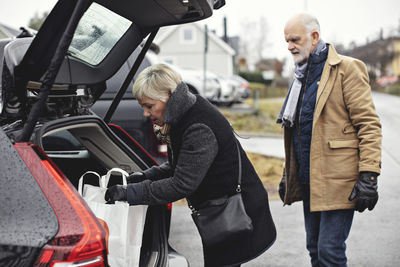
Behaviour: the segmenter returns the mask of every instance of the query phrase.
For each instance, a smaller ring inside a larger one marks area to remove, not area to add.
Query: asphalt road
[[[380,198],[377,205],[373,211],[366,211],[362,213],[356,213],[350,235],[347,241],[347,249],[348,265],[366,267],[400,266],[400,178],[400,142],[399,138],[400,128],[400,98],[383,94],[375,93],[374,97],[375,105],[382,123],[383,140],[382,161],[382,171],[378,181]],[[278,232],[277,239],[274,245],[266,252],[254,260],[242,265],[244,267],[267,267],[310,266],[308,254],[305,247],[305,235],[301,203],[296,203],[290,206],[283,207],[279,200],[270,201],[271,210]],[[189,260],[190,266],[195,267],[203,266],[201,240],[191,219],[189,208],[182,206],[173,206],[172,221],[170,236],[170,244]],[[243,147],[248,151],[268,154],[283,155],[283,148],[279,148],[283,141],[279,138],[259,137],[253,137],[245,141],[241,140]]]

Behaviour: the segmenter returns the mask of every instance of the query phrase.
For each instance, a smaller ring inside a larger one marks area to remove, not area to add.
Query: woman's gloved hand
[[[350,202],[351,201],[356,198],[356,203],[355,210],[362,212],[367,208],[371,211],[375,206],[378,200],[377,183],[377,178],[378,174],[373,172],[360,172],[360,176],[353,189],[349,197]]]
[[[106,204],[114,204],[116,200],[117,201],[127,201],[127,191],[126,186],[122,185],[116,185],[109,187],[106,192],[105,195]]]
[[[146,177],[144,173],[140,172],[134,172],[128,176],[127,179],[127,183],[136,183],[141,182],[147,179],[146,178]]]

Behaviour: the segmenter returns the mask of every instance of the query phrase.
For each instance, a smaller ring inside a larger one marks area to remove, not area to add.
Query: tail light
[[[47,244],[43,247],[41,252],[34,265],[35,266],[50,266],[67,267],[73,266],[98,267],[108,266],[107,261],[107,252],[106,243],[107,233],[93,214],[79,194],[70,182],[46,155],[41,148],[30,143],[18,143],[14,146],[41,188],[53,209],[58,219],[59,225],[59,230],[55,237]]]

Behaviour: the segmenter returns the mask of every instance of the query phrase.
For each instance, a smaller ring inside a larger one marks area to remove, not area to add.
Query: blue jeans
[[[303,204],[303,208],[305,223],[307,249],[309,252],[311,259],[311,264],[313,267],[332,266],[347,266],[346,250],[346,246],[345,242],[349,234],[353,219],[354,210],[338,210],[315,212],[310,212],[310,193],[309,184],[302,186]]]

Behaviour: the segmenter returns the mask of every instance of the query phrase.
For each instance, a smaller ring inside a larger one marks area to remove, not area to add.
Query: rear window
[[[121,37],[127,30],[131,26],[132,22],[94,2],[85,13],[79,23],[68,51],[71,55],[92,65],[97,65],[104,59]]]

